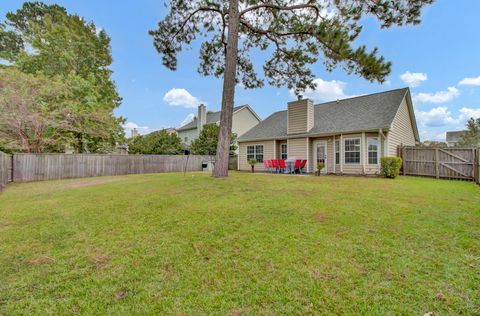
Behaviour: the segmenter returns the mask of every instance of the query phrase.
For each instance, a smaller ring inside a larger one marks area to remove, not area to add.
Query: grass
[[[442,314],[480,314],[480,187],[468,182],[435,180],[426,178],[402,177],[392,180],[357,177],[294,177],[234,173],[228,179],[216,180],[204,174],[161,174],[14,184],[0,195],[0,314],[190,314],[246,315],[303,314],[363,314],[422,315],[427,312]]]

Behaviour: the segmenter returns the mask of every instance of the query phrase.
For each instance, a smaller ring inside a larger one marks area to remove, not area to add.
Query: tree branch
[[[261,4],[253,6],[249,8],[247,8],[240,12],[240,17],[249,12],[257,10],[263,8],[267,8],[274,9],[282,11],[292,11],[302,9],[311,9],[315,10],[316,14],[315,21],[319,18],[320,14],[320,10],[316,5],[308,4],[303,4],[288,6],[283,6],[267,3],[263,4]]]
[[[223,23],[222,32],[222,42],[226,50],[226,47],[227,44],[225,40],[225,33],[226,25],[225,16],[228,14],[223,12],[219,9],[208,7],[200,7],[189,14],[182,24],[180,28],[171,38],[175,38],[179,33],[183,31],[184,28],[190,19],[198,13],[201,12],[207,12],[209,11],[219,13],[222,19],[222,25]]]

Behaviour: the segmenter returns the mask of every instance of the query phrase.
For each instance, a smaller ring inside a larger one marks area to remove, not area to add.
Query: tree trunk
[[[234,100],[236,80],[236,73],[238,53],[239,18],[239,0],[229,0],[229,6],[228,35],[227,42],[228,42],[226,54],[222,101],[222,106],[220,120],[220,126],[217,149],[215,167],[212,175],[217,178],[228,177],[228,170],[230,146],[232,130],[232,121]]]

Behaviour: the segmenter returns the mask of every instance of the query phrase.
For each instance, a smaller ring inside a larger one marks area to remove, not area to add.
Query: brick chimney
[[[202,104],[201,103],[198,107],[197,124],[197,131],[199,136],[201,132],[203,128],[203,127],[206,123],[206,118],[207,120],[206,113],[206,106]]]
[[[288,103],[287,133],[290,134],[295,134],[306,133],[310,131],[313,127],[314,123],[314,108],[313,101],[309,99],[303,99],[299,98],[297,101],[293,101]]]

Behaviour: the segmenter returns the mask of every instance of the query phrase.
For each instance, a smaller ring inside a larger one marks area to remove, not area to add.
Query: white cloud
[[[460,115],[459,119],[460,121],[465,123],[471,118],[480,118],[480,108],[475,108],[477,109],[464,107],[460,109]]]
[[[420,137],[422,141],[441,141],[445,142],[446,140],[446,133],[445,131],[441,132],[427,130],[423,130],[421,131],[420,132]]]
[[[131,132],[135,127],[141,135],[147,134],[151,132],[150,128],[147,126],[139,126],[137,123],[133,122],[128,122],[123,125],[123,128],[125,132],[126,137],[130,137],[131,136]]]
[[[460,95],[460,91],[457,88],[453,87],[449,87],[448,86],[447,91],[441,91],[434,93],[420,93],[416,94],[412,97],[414,102],[423,103],[434,103],[439,104],[448,102]]]
[[[445,132],[451,130],[460,130],[465,129],[467,120],[472,117],[476,118],[480,117],[480,108],[471,108],[463,107],[458,112],[458,116],[454,116],[447,106],[439,106],[426,111],[416,111],[416,115],[422,141],[423,140],[436,140],[445,141]]]
[[[192,95],[185,89],[181,89],[173,88],[165,94],[163,100],[168,104],[172,106],[178,106],[188,108],[195,108],[202,103],[205,104],[207,103],[201,101]]]
[[[445,126],[450,124],[454,124],[458,121],[453,118],[451,113],[446,106],[441,106],[432,109],[428,111],[417,111],[416,115],[419,122],[421,126],[430,127],[436,127]]]
[[[316,85],[316,90],[307,89],[302,95],[306,98],[324,102],[331,101],[353,97],[348,95],[344,92],[347,84],[345,82],[334,80],[330,81],[326,81],[318,78],[313,81]],[[292,89],[289,93],[293,96],[295,96],[294,92]]]
[[[407,71],[400,76],[400,79],[407,85],[413,87],[415,87],[419,86],[422,82],[427,80],[428,78],[426,74],[418,72],[414,73]]]
[[[180,126],[183,126],[193,121],[195,117],[194,113],[189,113],[191,114],[188,114],[184,120],[180,123]]]
[[[459,82],[459,85],[471,85],[480,86],[480,75],[479,77],[473,78],[465,78]]]

